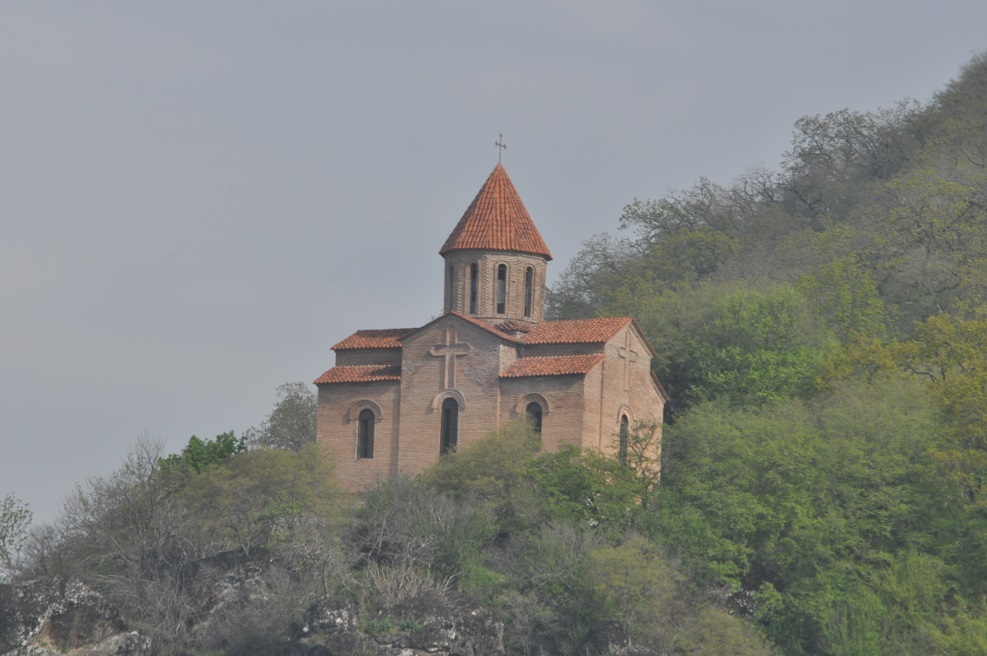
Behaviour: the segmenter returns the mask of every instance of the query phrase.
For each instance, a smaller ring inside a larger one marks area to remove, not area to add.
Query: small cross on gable
[[[456,388],[457,357],[468,355],[473,348],[467,343],[458,341],[458,330],[454,327],[446,327],[444,344],[436,345],[428,351],[431,355],[444,358],[440,387],[443,390]]]
[[[627,330],[625,340],[625,346],[618,347],[618,356],[624,360],[624,390],[629,390],[629,377],[630,365],[638,360],[638,353],[632,349],[631,331]]]

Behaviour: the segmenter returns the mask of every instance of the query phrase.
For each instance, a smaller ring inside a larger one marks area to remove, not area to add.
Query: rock
[[[298,644],[312,649],[321,645],[332,656],[356,653],[372,654],[376,656],[499,656],[504,654],[503,625],[495,620],[489,612],[462,595],[442,595],[436,592],[426,592],[403,602],[379,616],[361,621],[354,606],[344,600],[327,598],[310,610],[296,640]]]
[[[99,593],[80,582],[53,577],[14,585],[0,585],[0,656],[46,656],[66,653],[81,656],[144,656],[150,653],[150,640],[134,632],[128,632],[118,612]]]

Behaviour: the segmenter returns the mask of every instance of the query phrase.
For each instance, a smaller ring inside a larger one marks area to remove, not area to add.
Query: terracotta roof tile
[[[510,378],[586,374],[604,359],[604,354],[594,354],[590,355],[576,355],[533,357],[520,358],[501,374],[501,378]]]
[[[583,343],[602,343],[607,341],[632,321],[630,317],[614,317],[593,319],[575,320],[549,321],[538,324],[529,332],[521,338],[525,344],[560,344]]]
[[[440,250],[440,256],[454,250],[495,250],[528,253],[542,256],[551,261],[551,254],[533,222],[503,166],[498,163]]]
[[[372,365],[353,365],[337,366],[327,371],[313,382],[317,385],[341,383],[358,383],[382,381],[393,381],[400,380],[401,367],[393,365],[370,364]]]
[[[359,330],[332,347],[332,350],[363,349],[401,348],[401,338],[418,329],[410,328],[399,329]]]
[[[530,323],[513,320],[509,320],[494,325],[497,330],[508,333],[528,333],[532,328],[532,324]]]
[[[454,311],[450,311],[448,314],[453,315],[470,323],[484,330],[493,334],[502,339],[515,343],[519,343],[518,338],[500,329],[499,326],[492,326],[488,323],[477,318]]]

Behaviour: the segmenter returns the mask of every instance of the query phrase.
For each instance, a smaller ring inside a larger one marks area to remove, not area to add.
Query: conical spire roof
[[[552,256],[533,222],[503,166],[498,163],[440,250],[440,256],[454,250],[492,250],[518,252],[539,255],[551,260]]]

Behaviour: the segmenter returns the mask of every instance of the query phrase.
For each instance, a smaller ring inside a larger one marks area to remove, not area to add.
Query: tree
[[[317,401],[316,396],[306,384],[301,382],[284,383],[277,388],[277,400],[271,413],[260,426],[248,429],[244,435],[248,442],[254,445],[263,447],[297,451],[306,443],[314,443],[316,439],[316,427]]]
[[[818,326],[802,295],[793,286],[777,285],[750,289],[733,284],[709,285],[667,293],[655,301],[640,318],[645,331],[656,346],[655,367],[679,410],[697,401],[725,397],[738,404],[757,404],[795,397],[804,399],[813,391],[813,381],[825,356],[834,344],[830,334]]]
[[[17,555],[27,536],[27,527],[31,524],[32,514],[25,504],[15,496],[8,494],[0,500],[0,582],[14,565]]]
[[[197,543],[211,546],[212,550],[237,549],[248,557],[257,549],[267,548],[281,539],[296,519],[305,516],[329,520],[339,515],[340,509],[345,507],[344,499],[333,482],[332,466],[326,451],[310,443],[297,452],[278,449],[259,449],[236,454],[221,466],[216,466],[190,478],[183,489],[179,500],[184,508],[191,510],[194,518],[192,525]]]
[[[172,472],[201,473],[226,462],[235,455],[246,450],[246,437],[236,438],[233,430],[219,435],[213,440],[203,440],[193,435],[180,454],[173,454],[163,459],[161,465],[166,469]]]
[[[812,301],[819,315],[829,326],[845,347],[855,337],[880,337],[886,334],[884,305],[879,297],[876,282],[857,257],[848,257],[835,260],[802,277],[799,287],[808,300]]]
[[[457,498],[471,498],[489,507],[501,522],[505,530],[516,528],[518,524],[532,521],[532,516],[537,514],[537,499],[533,497],[533,487],[527,479],[526,466],[540,449],[540,436],[523,420],[517,420],[475,442],[467,449],[449,453],[422,474],[421,481],[425,486],[440,493]]]

